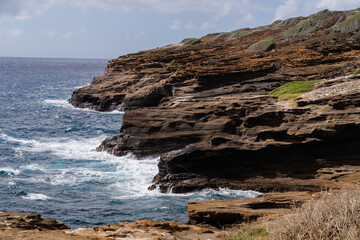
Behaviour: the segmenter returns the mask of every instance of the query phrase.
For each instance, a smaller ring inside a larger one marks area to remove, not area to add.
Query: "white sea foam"
[[[0,172],[4,173],[1,175],[7,175],[9,176],[18,175],[20,174],[20,170],[11,168],[0,168]]]
[[[64,107],[69,108],[71,107],[71,103],[70,105],[67,100],[57,99],[47,99],[43,101],[47,104],[48,104],[59,107]]]
[[[60,161],[70,161],[69,164],[63,164],[54,168],[50,168],[36,164],[30,164],[20,167],[20,170],[13,170],[14,174],[18,174],[26,169],[43,171],[46,174],[37,175],[37,178],[28,179],[29,181],[46,182],[55,185],[68,185],[81,184],[84,182],[93,182],[103,184],[112,194],[111,198],[121,200],[132,199],[136,199],[144,197],[163,197],[176,198],[180,197],[187,198],[209,199],[221,197],[233,198],[256,197],[260,193],[253,191],[246,191],[223,189],[216,190],[206,189],[200,191],[182,194],[176,194],[171,192],[164,194],[157,190],[149,191],[148,189],[154,176],[158,173],[157,163],[159,158],[157,157],[139,160],[134,156],[130,154],[121,157],[117,157],[106,152],[99,152],[93,151],[106,136],[102,136],[91,138],[79,138],[75,139],[61,138],[51,138],[35,140],[18,139],[2,134],[1,137],[7,141],[19,143],[18,150],[24,152],[44,152],[62,160]],[[78,161],[90,161],[85,164],[75,165],[69,160]]]
[[[109,112],[101,112],[86,108],[76,108],[71,105],[67,100],[61,99],[47,99],[43,101],[45,102],[45,103],[56,107],[60,107],[75,110],[89,112],[103,114],[115,114],[117,115],[124,114],[124,112],[117,110],[116,110]]]
[[[96,160],[107,159],[111,155],[103,153],[94,152],[93,150],[97,147],[102,140],[106,138],[106,135],[104,135],[92,138],[79,138],[75,139],[63,138],[49,138],[31,139],[31,140],[19,138],[15,138],[2,133],[1,138],[7,141],[14,143],[18,143],[20,145],[14,147],[17,151],[26,152],[46,152],[53,155],[57,156],[63,159],[73,159]]]
[[[22,196],[21,198],[29,200],[41,200],[45,201],[49,199],[51,199],[51,198],[43,194],[37,193],[29,193],[25,196]]]

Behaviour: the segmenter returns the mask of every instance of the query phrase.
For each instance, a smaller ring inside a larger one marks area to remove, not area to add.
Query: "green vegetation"
[[[228,38],[232,35],[231,34],[230,32],[224,32],[222,33],[218,36],[214,39],[223,39]]]
[[[150,77],[156,77],[160,75],[159,73],[154,73],[150,75],[152,76]]]
[[[266,40],[262,40],[252,45],[247,49],[250,51],[268,51],[272,49],[276,46],[275,40],[271,39],[264,39]]]
[[[172,60],[172,61],[168,63],[168,66],[175,66],[177,64],[177,60],[175,59]]]
[[[186,38],[188,39],[184,39],[181,43],[184,43],[186,45],[193,45],[201,42],[201,39],[197,38]]]
[[[309,92],[313,90],[313,84],[321,80],[311,80],[309,81],[296,81],[284,84],[284,85],[277,88],[270,92],[269,95],[271,95],[275,96],[279,98],[288,99],[293,99],[297,97],[298,97],[304,93]]]
[[[231,34],[230,38],[236,39],[239,38],[252,34],[252,32],[250,31],[235,31]]]
[[[250,31],[250,28],[243,28],[231,32],[213,33],[208,34],[202,37],[201,39],[207,38],[212,40],[219,39],[236,39],[252,34],[252,31]]]
[[[288,29],[281,34],[282,36],[287,37],[293,37],[306,35],[311,33],[315,31],[316,29],[316,25],[325,20],[332,14],[329,10],[324,10],[320,12],[313,15],[313,16],[306,19],[302,21],[296,25]]]
[[[360,74],[360,68],[357,68],[353,73],[353,75],[357,75]]]
[[[293,17],[295,18],[290,18],[283,21],[280,21],[282,22],[278,24],[283,27],[293,25],[299,23],[302,18],[303,17]]]
[[[218,36],[222,34],[223,33],[211,33],[209,34],[208,34],[202,37],[201,39],[208,38],[213,38]]]
[[[355,32],[360,30],[360,13],[357,13],[352,17],[344,21],[337,24],[332,28],[336,31],[338,31],[344,33],[350,33]]]
[[[234,235],[226,239],[229,240],[252,240],[264,238],[269,236],[269,235],[265,226],[254,226],[250,225],[242,228]]]

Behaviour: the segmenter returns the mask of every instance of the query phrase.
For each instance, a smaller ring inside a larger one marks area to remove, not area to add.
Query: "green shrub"
[[[360,68],[357,68],[353,73],[353,75],[357,75],[360,74]]]
[[[282,86],[279,87],[270,92],[269,95],[271,95],[275,96],[279,98],[288,99],[292,99],[297,97],[303,94],[304,93],[309,92],[313,90],[313,84],[321,80],[311,80],[309,81],[296,81],[287,83]]]
[[[252,45],[247,49],[250,51],[268,51],[274,48],[276,45],[275,41],[272,39],[264,39],[266,40],[262,40]]]
[[[360,13],[357,13],[352,17],[344,21],[337,24],[332,28],[336,31],[338,31],[344,33],[350,33],[355,32],[360,30]]]

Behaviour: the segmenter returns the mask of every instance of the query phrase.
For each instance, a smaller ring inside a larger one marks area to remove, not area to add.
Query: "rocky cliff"
[[[324,185],[311,183],[325,168],[360,164],[360,75],[353,74],[360,66],[360,9],[346,12],[332,12],[325,10],[307,17],[292,18],[284,21],[277,21],[270,25],[251,29],[241,29],[231,32],[210,34],[198,39],[186,39],[180,43],[124,56],[109,61],[104,74],[94,78],[91,85],[76,90],[69,101],[76,107],[95,109],[99,111],[124,110],[123,124],[118,135],[108,138],[98,147],[98,151],[107,151],[119,156],[131,152],[140,158],[152,155],[161,155],[158,174],[154,179],[154,187],[159,187],[163,192],[172,187],[173,192],[184,192],[209,187],[224,187],[262,190],[313,190]]]

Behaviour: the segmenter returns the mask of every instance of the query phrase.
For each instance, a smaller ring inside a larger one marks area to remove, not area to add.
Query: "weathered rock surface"
[[[359,165],[360,161],[360,105],[359,77],[350,75],[360,64],[360,29],[357,23],[358,10],[343,12],[323,11],[305,18],[295,18],[284,21],[276,21],[272,25],[251,29],[243,29],[228,33],[211,34],[189,44],[182,43],[120,57],[109,62],[105,74],[94,79],[91,85],[75,91],[69,102],[78,107],[86,107],[102,111],[117,109],[126,110],[119,135],[108,138],[98,147],[98,151],[107,151],[119,156],[131,152],[140,157],[162,154],[159,164],[159,173],[154,179],[154,186],[164,191],[172,188],[174,192],[185,192],[208,187],[252,188],[266,191],[313,190],[320,189],[319,184],[309,183],[315,179],[319,169],[347,165]],[[279,99],[267,93],[289,81],[324,79],[316,84],[313,91],[293,100]],[[246,51],[250,46],[267,39],[273,39],[276,45],[266,51]],[[350,33],[335,26],[345,26],[348,20],[352,24]]]
[[[71,239],[75,240],[90,239],[94,240],[123,239],[137,239],[160,240],[183,240],[206,239],[212,240],[224,238],[224,233],[216,229],[213,229],[173,222],[161,222],[149,220],[141,220],[130,223],[118,223],[105,226],[87,227],[65,230],[58,230],[62,228],[25,228],[19,225],[12,225],[4,228],[0,227],[0,239],[5,240],[16,240],[14,239],[28,240]],[[10,216],[15,215],[19,215],[19,213],[2,213]],[[27,217],[33,218],[34,214],[26,214]]]
[[[186,206],[189,213],[189,224],[208,224],[213,226],[222,227],[228,225],[253,221],[259,218],[267,217],[268,218],[286,214],[290,212],[292,207],[299,206],[306,201],[311,200],[312,194],[305,192],[288,192],[284,193],[267,193],[256,198],[246,199],[233,199],[223,200],[207,201],[191,202]]]
[[[57,222],[54,218],[45,217],[41,218],[40,214],[28,213],[5,212],[0,212],[0,230],[12,229],[33,230],[55,230],[68,229],[70,228],[61,222]]]

